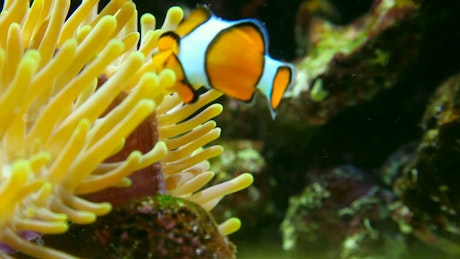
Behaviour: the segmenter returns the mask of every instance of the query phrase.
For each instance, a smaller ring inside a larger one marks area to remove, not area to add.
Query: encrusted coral
[[[92,193],[111,187],[127,187],[132,182],[128,177],[132,172],[153,164],[161,159],[169,193],[189,199],[211,209],[224,195],[248,186],[253,179],[248,173],[228,182],[197,192],[214,174],[207,171],[206,159],[221,153],[220,146],[200,148],[219,136],[220,131],[210,119],[220,113],[222,107],[217,104],[207,107],[195,117],[191,116],[218,96],[216,92],[205,93],[196,104],[184,105],[170,89],[176,78],[171,70],[156,71],[150,55],[154,52],[158,38],[164,30],[174,30],[183,17],[182,9],[176,7],[169,10],[163,28],[155,30],[155,18],[149,14],[141,18],[141,34],[137,30],[137,12],[134,4],[129,0],[111,1],[101,12],[97,12],[97,0],[85,0],[72,15],[66,19],[70,0],[5,1],[0,18],[0,121],[0,151],[1,155],[0,190],[1,209],[0,214],[0,242],[23,253],[44,258],[67,258],[71,256],[63,252],[29,243],[27,236],[62,233],[68,230],[68,221],[79,224],[93,223],[98,216],[109,213],[112,205],[107,202],[92,202],[79,196]],[[126,137],[141,123],[155,112],[158,116],[160,139],[148,152],[133,151],[121,162],[103,162],[124,147]],[[220,226],[221,233],[231,233],[239,227],[238,219],[231,219]],[[115,107],[109,107],[120,94],[126,95]],[[0,251],[0,256],[6,257],[5,251]]]
[[[230,258],[235,258],[236,248],[227,236],[221,234],[217,225],[210,214],[199,205],[185,199],[164,195],[152,195],[131,202],[120,207],[115,207],[111,213],[98,219],[94,224],[86,225],[72,225],[66,235],[47,235],[40,240],[48,246],[57,247],[83,258]]]
[[[460,75],[456,74],[440,84],[433,94],[422,119],[421,123],[424,133],[417,146],[412,148],[410,154],[398,170],[393,182],[394,190],[402,202],[393,215],[401,228],[412,234],[422,241],[447,253],[457,258],[460,254],[460,231],[459,227],[460,221],[458,215],[460,211],[460,193],[458,188],[459,178],[458,170],[460,163],[458,159],[460,152],[459,132],[460,128]]]

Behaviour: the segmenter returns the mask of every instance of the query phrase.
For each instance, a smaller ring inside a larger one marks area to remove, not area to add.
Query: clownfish
[[[257,89],[267,98],[273,119],[285,91],[294,83],[295,71],[293,65],[273,59],[268,55],[268,38],[266,30],[262,23],[254,19],[246,19],[235,21],[228,21],[215,16],[207,6],[197,6],[186,19],[181,22],[176,30],[163,33],[160,37],[158,43],[159,52],[152,57],[158,59],[162,67],[172,69],[176,73],[177,81],[174,87],[186,104],[196,100],[195,86],[203,86],[216,89],[227,95],[244,102],[251,102]]]

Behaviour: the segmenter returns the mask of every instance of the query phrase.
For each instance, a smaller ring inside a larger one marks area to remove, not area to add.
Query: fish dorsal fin
[[[178,27],[176,31],[176,32],[180,37],[184,37],[190,33],[202,24],[209,20],[212,16],[212,12],[211,11],[207,6],[203,5],[200,5],[195,8],[192,11],[188,17],[184,20],[182,22]]]
[[[178,52],[179,52],[180,38],[175,32],[171,31],[167,31],[161,35],[158,41],[157,48],[158,46],[158,52],[153,55],[152,58],[157,70],[160,71],[164,69],[169,69],[173,70],[176,76],[176,81],[172,88],[172,90],[176,91],[185,103],[190,103],[195,102],[197,97],[194,89],[187,79],[184,70],[180,61],[177,56]]]
[[[234,25],[220,32],[209,45],[206,55],[206,62],[205,68],[210,85],[215,88],[239,100],[248,102],[252,99],[264,68],[264,58],[265,48],[264,37],[258,25],[249,21],[245,21]]]
[[[175,54],[171,53],[165,64],[165,67],[173,70],[176,76],[176,81],[172,88],[176,91],[184,102],[185,103],[192,103],[197,100],[197,96],[193,87],[188,81],[185,74],[182,66],[179,60]]]

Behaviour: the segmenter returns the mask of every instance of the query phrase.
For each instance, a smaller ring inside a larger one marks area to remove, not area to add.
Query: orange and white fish
[[[295,70],[291,64],[279,61],[270,57],[268,53],[268,37],[265,27],[256,19],[247,19],[236,21],[229,21],[216,17],[206,6],[200,6],[192,10],[188,18],[181,23],[175,32],[166,32],[160,37],[158,45],[159,51],[157,59],[163,56],[163,66],[174,70],[178,81],[174,87],[185,102],[193,102],[196,98],[194,86],[203,86],[216,89],[227,95],[245,102],[251,102],[257,89],[267,97],[272,116],[276,115],[276,111],[285,92],[294,82]]]

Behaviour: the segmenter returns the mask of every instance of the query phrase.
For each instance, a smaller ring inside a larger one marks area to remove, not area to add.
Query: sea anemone
[[[111,187],[128,187],[131,183],[130,174],[160,161],[165,180],[166,193],[192,200],[210,211],[224,195],[245,188],[253,182],[250,174],[243,174],[233,180],[199,191],[212,177],[213,173],[208,171],[207,159],[218,155],[223,151],[220,146],[202,147],[219,136],[220,131],[211,119],[223,110],[220,104],[209,104],[221,94],[213,90],[203,93],[196,103],[184,105],[178,95],[171,90],[176,76],[171,70],[154,71],[155,65],[150,57],[162,32],[175,29],[184,16],[179,7],[171,8],[161,29],[155,30],[155,18],[147,13],[141,19],[141,33],[137,31],[137,9],[130,0],[111,1],[101,12],[97,12],[98,0],[86,0],[67,18],[70,0],[10,0],[6,0],[0,16],[0,121],[0,198],[2,205],[0,213],[0,243],[23,253],[43,258],[69,258],[66,253],[31,243],[27,239],[35,234],[55,234],[67,232],[69,221],[78,224],[90,224],[99,216],[109,213],[112,206],[109,202],[95,202],[81,197]],[[157,114],[159,141],[147,152],[133,151],[122,161],[108,162],[108,158],[125,148],[125,139],[147,118]],[[238,219],[231,219],[220,225],[221,233],[228,234],[240,228]],[[4,249],[0,256],[7,257]]]

